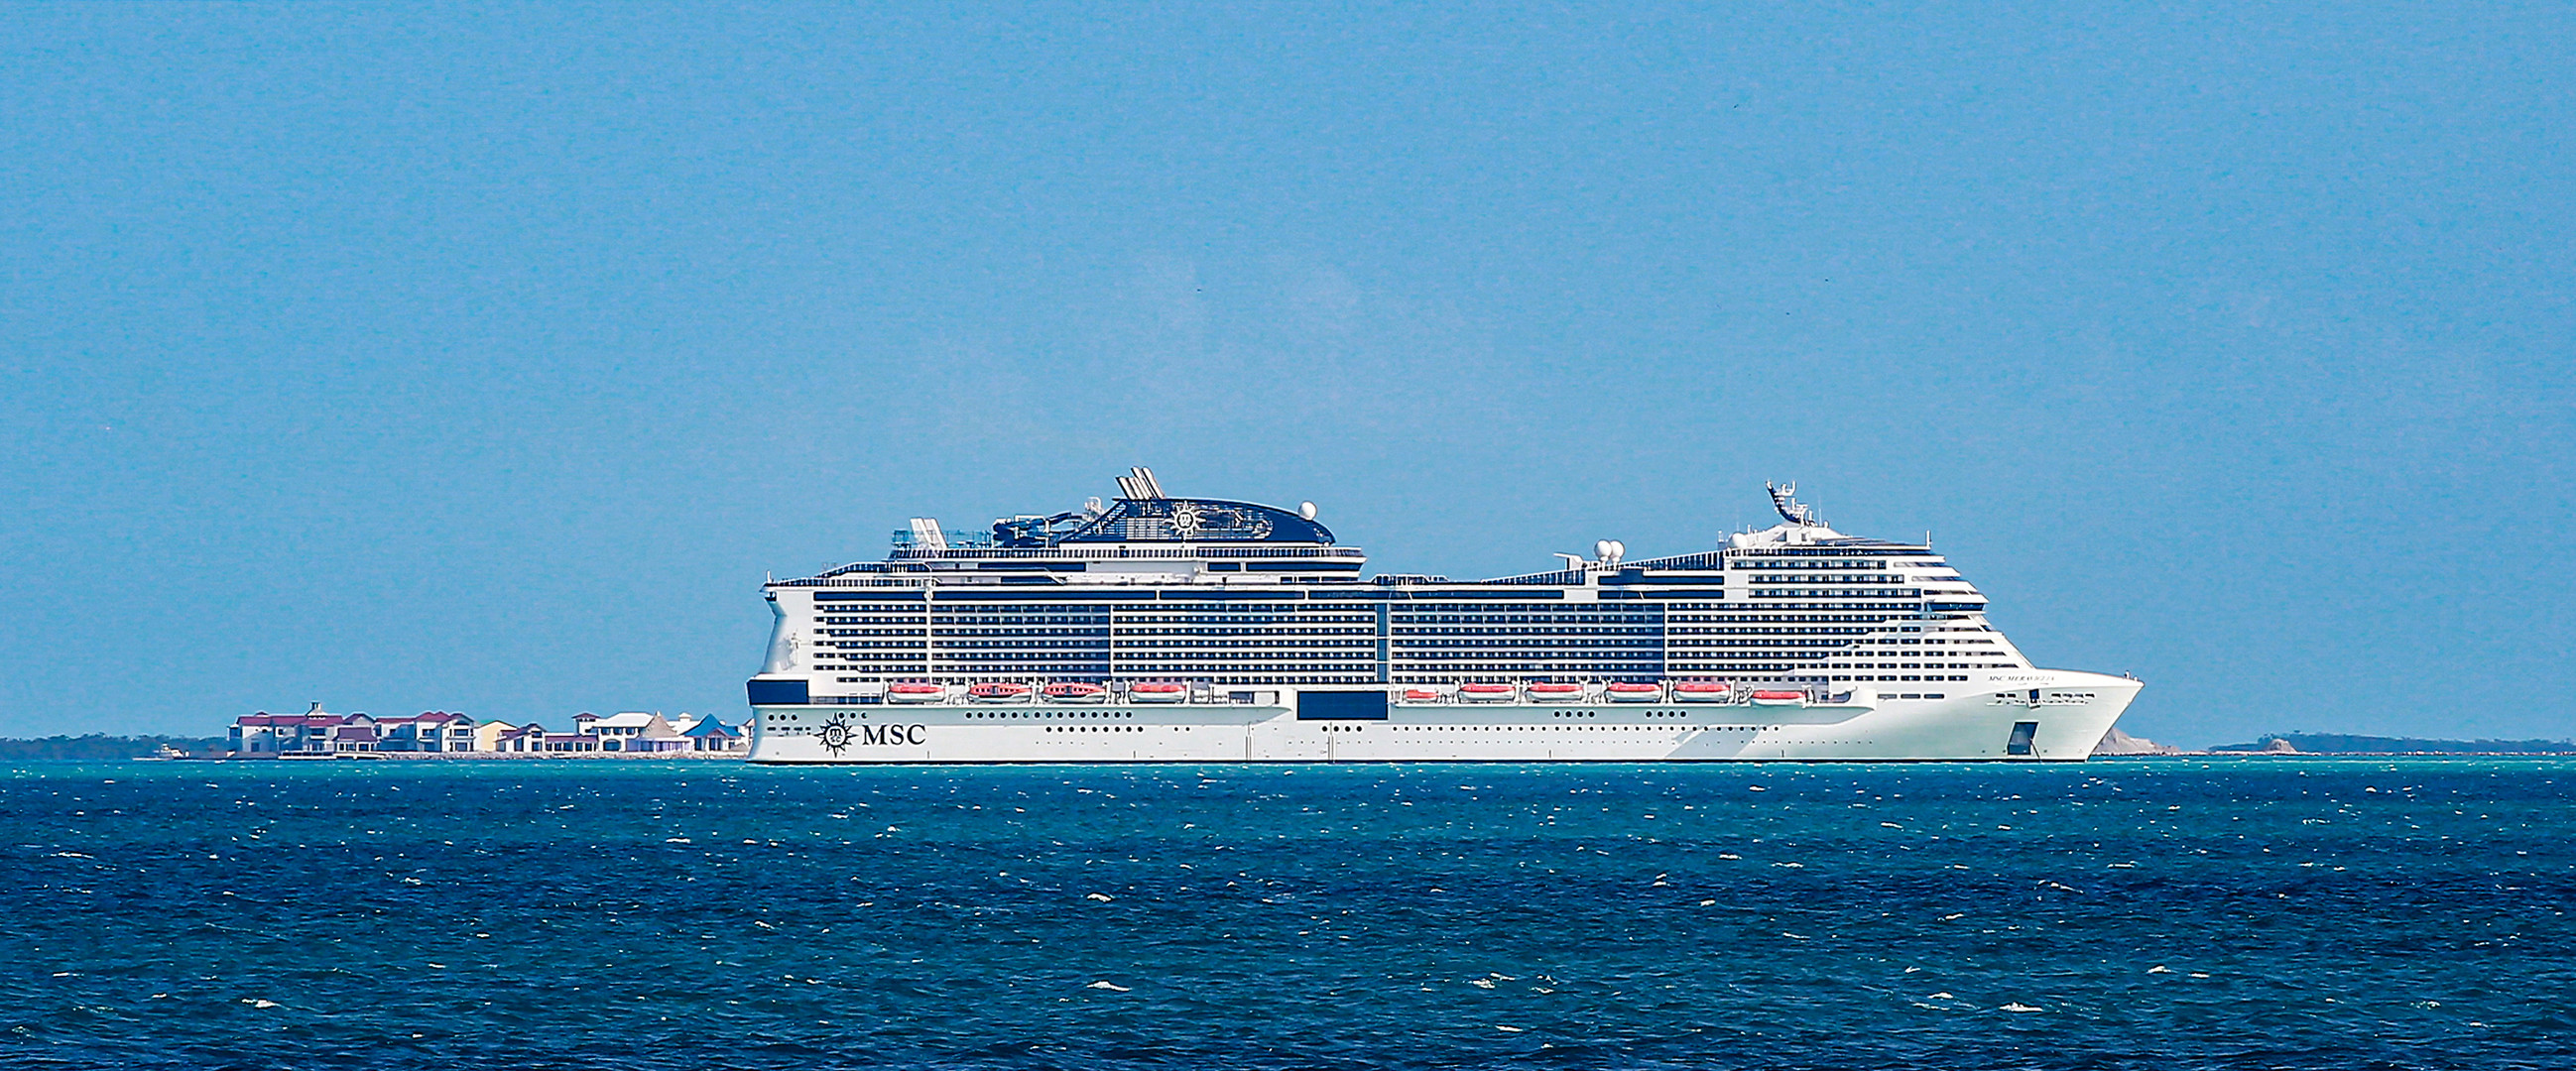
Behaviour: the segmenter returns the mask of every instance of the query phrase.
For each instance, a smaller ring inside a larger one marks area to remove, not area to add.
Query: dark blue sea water
[[[0,767],[0,1065],[12,1068],[1396,1067],[2557,1068],[2576,1067],[2575,762],[2251,760],[2097,762],[2079,766],[1455,766],[772,769],[690,762],[145,763]]]

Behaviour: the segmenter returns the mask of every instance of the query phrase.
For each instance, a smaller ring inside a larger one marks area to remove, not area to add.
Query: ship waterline
[[[1149,470],[1133,470],[1115,503],[997,520],[990,536],[955,535],[917,518],[887,558],[766,585],[776,618],[766,667],[748,683],[754,721],[751,760],[772,763],[1112,763],[1151,762],[2083,760],[2142,687],[2131,678],[2035,667],[1985,619],[1985,599],[1927,546],[1843,536],[1782,488],[1772,490],[1781,525],[1732,535],[1720,550],[1631,561],[1613,540],[1548,572],[1464,582],[1426,575],[1361,575],[1366,559],[1315,520],[1315,509],[1165,496]]]

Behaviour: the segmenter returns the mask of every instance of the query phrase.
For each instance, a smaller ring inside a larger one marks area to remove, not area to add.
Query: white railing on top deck
[[[1097,548],[1075,547],[1032,548],[997,548],[936,551],[899,549],[891,552],[887,561],[1030,559],[1100,560],[1131,559],[1157,560],[1162,559],[1185,560],[1239,558],[1302,558],[1365,559],[1365,551],[1355,547],[1310,547],[1288,548],[1243,547],[1197,544],[1186,544],[1165,548]]]

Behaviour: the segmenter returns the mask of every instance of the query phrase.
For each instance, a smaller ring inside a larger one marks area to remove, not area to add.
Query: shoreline
[[[601,760],[644,762],[663,761],[747,761],[743,753],[683,752],[571,752],[565,753],[517,752],[384,752],[293,754],[228,752],[220,754],[165,756],[134,756],[132,761],[253,762],[305,763],[327,761],[512,761]]]

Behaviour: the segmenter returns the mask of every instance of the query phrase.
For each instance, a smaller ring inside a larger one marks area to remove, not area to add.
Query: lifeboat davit
[[[1442,698],[1441,694],[1437,691],[1424,689],[1406,689],[1401,696],[1401,700],[1407,702],[1435,702]]]
[[[892,684],[886,690],[886,700],[891,703],[927,703],[941,701],[947,693],[944,685],[914,682]]]
[[[1047,701],[1062,703],[1104,703],[1108,697],[1107,689],[1097,684],[1081,682],[1058,682],[1046,686],[1042,691]]]
[[[1517,690],[1511,684],[1493,683],[1470,683],[1459,686],[1457,694],[1463,700],[1474,702],[1496,702],[1509,701],[1517,697]]]
[[[1730,686],[1724,682],[1702,681],[1680,681],[1672,685],[1673,699],[1683,702],[1720,702],[1730,697]]]
[[[1806,693],[1799,691],[1771,690],[1758,690],[1750,693],[1750,699],[1755,705],[1768,706],[1804,706],[1807,698]]]
[[[1131,700],[1142,703],[1182,703],[1187,698],[1187,686],[1172,682],[1144,682],[1132,685],[1129,690]]]
[[[1583,698],[1585,689],[1582,685],[1573,683],[1547,682],[1539,682],[1528,685],[1526,691],[1533,701],[1553,702],[1579,701]]]
[[[1615,702],[1652,702],[1661,698],[1663,691],[1660,685],[1635,682],[1614,682],[1606,685],[1605,692],[1608,699]]]
[[[1032,690],[1028,685],[1015,682],[984,682],[969,687],[967,694],[971,701],[987,703],[1022,702],[1030,696]]]

